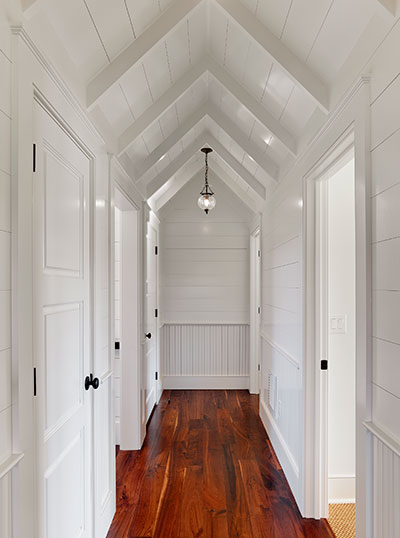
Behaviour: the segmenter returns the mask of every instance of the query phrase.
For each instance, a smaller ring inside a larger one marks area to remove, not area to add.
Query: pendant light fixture
[[[198,204],[199,208],[203,210],[207,215],[210,210],[214,208],[216,204],[216,200],[214,196],[214,193],[208,183],[208,154],[213,151],[211,148],[205,147],[200,150],[205,154],[205,183],[198,200]]]

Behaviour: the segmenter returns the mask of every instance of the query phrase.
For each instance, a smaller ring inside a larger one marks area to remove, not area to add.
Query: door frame
[[[162,377],[160,355],[160,332],[161,324],[160,293],[160,265],[159,261],[160,255],[160,221],[156,213],[155,213],[146,202],[144,213],[144,234],[146,254],[144,261],[145,271],[147,271],[147,264],[146,266],[148,242],[147,241],[148,227],[152,227],[156,234],[156,241],[158,249],[158,253],[155,257],[155,261],[156,267],[155,271],[156,275],[156,302],[159,316],[155,318],[156,335],[156,343],[155,347],[156,351],[156,370],[158,373],[158,377],[155,381],[155,405],[158,405],[160,399],[163,391]],[[143,327],[145,331],[146,315],[145,303],[146,297],[146,282],[147,276],[145,273],[144,278],[143,294],[144,308],[143,312],[144,316],[143,321]],[[144,337],[144,330],[143,332],[143,357],[144,359],[146,341]],[[146,416],[144,420],[146,426],[147,421]]]
[[[318,322],[325,299],[319,292],[321,274],[316,274],[316,261],[321,253],[318,248],[322,241],[317,235],[317,213],[316,209],[317,181],[328,169],[335,165],[346,150],[353,144],[355,165],[356,255],[356,468],[357,538],[369,537],[371,528],[370,503],[367,488],[371,473],[367,434],[363,422],[371,418],[371,381],[372,359],[370,336],[371,332],[371,242],[370,193],[370,141],[369,78],[361,78],[329,126],[328,144],[319,153],[316,160],[303,177],[303,277],[304,309],[303,313],[304,327],[304,425],[304,516],[318,519],[326,515],[321,502],[328,495],[323,490],[323,478],[326,468],[326,432],[320,430],[327,404],[324,400],[326,379],[321,378],[320,362],[321,338]]]
[[[251,231],[250,238],[250,353],[249,376],[249,390],[251,394],[259,394],[260,388],[261,350],[260,334],[261,330],[261,271],[262,267],[261,246],[261,225],[260,223]],[[260,312],[256,312],[258,307],[260,307]]]
[[[316,432],[315,451],[318,462],[316,485],[316,502],[320,517],[328,518],[329,512],[328,485],[328,370],[321,370],[320,365],[320,360],[328,360],[329,342],[328,325],[329,315],[328,292],[328,252],[329,244],[328,233],[328,182],[349,160],[354,159],[354,132],[352,131],[343,136],[343,138],[332,150],[321,165],[307,178],[307,201],[312,197],[311,204],[307,203],[307,212],[312,213],[315,227],[314,246],[315,265],[314,270],[314,303],[315,373],[315,408],[317,427]]]
[[[112,212],[112,236],[111,245],[114,246],[115,234],[115,208],[118,202],[117,198],[122,197],[121,203],[129,204],[130,209],[121,210],[121,220],[125,212],[130,214],[136,230],[136,236],[129,247],[129,257],[127,269],[133,269],[133,273],[136,277],[134,283],[127,281],[123,278],[124,269],[123,254],[123,248],[130,236],[125,237],[126,228],[121,222],[121,298],[134,295],[134,305],[129,300],[125,303],[121,300],[121,373],[121,402],[120,425],[120,442],[121,450],[139,450],[143,442],[141,426],[141,388],[142,366],[141,323],[142,310],[141,303],[141,291],[140,280],[141,268],[140,207],[132,197],[118,181],[118,175],[113,175]],[[115,251],[112,247],[112,306],[111,320],[115,320],[115,286],[114,281]],[[126,317],[133,320],[136,327],[134,333],[123,330],[126,322]],[[132,346],[134,360],[124,361],[124,349]],[[111,323],[112,331],[112,342],[115,342],[114,323]],[[129,340],[133,336],[135,343]]]

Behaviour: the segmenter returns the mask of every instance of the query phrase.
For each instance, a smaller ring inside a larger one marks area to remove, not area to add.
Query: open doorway
[[[337,538],[355,538],[356,458],[356,228],[354,151],[352,146],[346,147],[316,179],[315,186],[315,333],[317,368],[316,400],[319,404],[319,422],[317,426],[319,433],[319,504],[321,517],[327,517]]]
[[[338,538],[355,536],[355,489],[356,391],[355,369],[356,363],[355,290],[355,204],[354,159],[352,150],[344,158],[339,169],[327,180],[327,301],[328,319],[327,342],[328,377],[327,385],[327,481],[330,525]]]
[[[138,211],[136,207],[123,192],[116,188],[114,194],[114,252],[115,256],[114,285],[114,321],[115,354],[114,359],[114,398],[115,420],[115,440],[122,450],[136,450],[141,448],[141,424],[140,409],[141,387],[141,339],[139,334],[140,320],[140,291],[138,286],[139,278],[139,232]]]

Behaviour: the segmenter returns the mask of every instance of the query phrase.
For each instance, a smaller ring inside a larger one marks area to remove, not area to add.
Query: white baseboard
[[[228,389],[249,389],[249,376],[163,376],[163,389],[166,390],[180,390],[178,389],[187,390]]]
[[[350,476],[328,476],[328,493],[329,503],[333,503],[337,504],[344,503],[355,503],[355,499],[356,479],[354,474]]]
[[[271,413],[265,403],[260,398],[260,417],[266,430],[278,459],[297,503],[299,506],[299,501],[298,497],[300,485],[299,480],[299,468],[296,462]]]

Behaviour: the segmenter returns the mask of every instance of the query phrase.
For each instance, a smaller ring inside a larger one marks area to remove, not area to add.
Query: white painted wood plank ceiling
[[[122,162],[145,195],[149,195],[158,207],[202,169],[202,156],[196,148],[199,141],[212,141],[218,149],[211,160],[211,166],[218,177],[233,184],[237,193],[246,193],[248,204],[257,208],[263,196],[272,190],[295,157],[303,137],[308,136],[318,117],[327,113],[331,91],[343,65],[377,10],[377,0],[230,0],[70,0],[36,0],[37,8],[29,21],[43,49],[51,52],[51,42],[57,39],[57,51],[62,45],[87,90],[87,104],[93,119],[109,140],[114,140]]]

